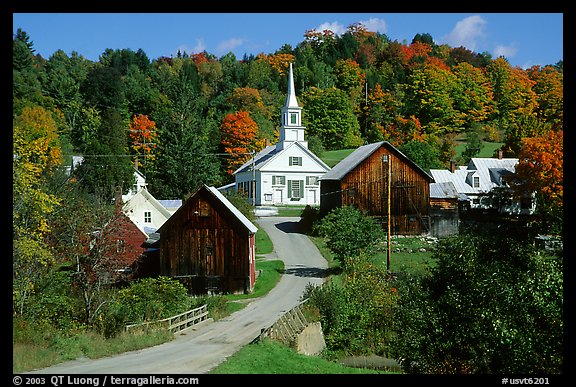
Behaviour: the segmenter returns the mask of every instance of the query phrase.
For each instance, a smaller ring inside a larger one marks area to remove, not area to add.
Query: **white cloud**
[[[375,18],[371,18],[363,21],[359,21],[359,23],[365,26],[368,31],[383,33],[387,33],[387,27],[386,22],[382,19]],[[336,21],[334,22],[325,22],[323,23],[315,29],[317,32],[321,32],[325,30],[331,30],[336,35],[341,35],[348,31],[348,27]]]
[[[227,40],[226,40],[219,43],[217,47],[217,52],[221,54],[225,54],[231,51],[245,43],[245,39],[239,38],[232,38]]]
[[[387,32],[387,26],[385,20],[376,18],[370,18],[369,20],[365,21],[360,21],[360,23],[364,25],[366,27],[368,31],[374,32],[383,33],[383,34]]]
[[[196,44],[193,50],[194,53],[198,53],[202,52],[206,50],[206,45],[204,41],[204,39],[200,38],[201,39],[196,39]]]
[[[481,17],[477,15],[473,16],[467,17],[456,23],[456,24],[452,31],[446,36],[444,38],[445,43],[453,47],[458,47],[462,46],[472,51],[476,51],[476,47],[479,39],[484,38],[486,35],[485,31],[486,21]]]
[[[497,45],[494,50],[494,57],[498,57],[503,56],[506,58],[510,58],[514,56],[515,56],[518,51],[519,50],[515,47],[511,46]]]
[[[347,30],[348,29],[338,22],[334,22],[330,23],[328,22],[324,22],[326,23],[323,23],[319,26],[316,29],[317,32],[321,32],[325,30],[331,30],[336,35],[340,35],[346,32]]]

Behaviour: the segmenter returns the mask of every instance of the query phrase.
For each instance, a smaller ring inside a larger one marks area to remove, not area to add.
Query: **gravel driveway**
[[[307,236],[296,232],[299,218],[289,217],[265,217],[257,220],[257,225],[266,231],[274,245],[275,255],[285,263],[285,273],[276,287],[266,296],[252,301],[243,309],[219,321],[204,323],[176,334],[176,340],[153,347],[95,360],[82,358],[39,370],[30,372],[36,374],[202,374],[210,371],[257,337],[263,329],[269,327],[284,313],[297,305],[307,284],[322,284],[326,273],[327,263]]]

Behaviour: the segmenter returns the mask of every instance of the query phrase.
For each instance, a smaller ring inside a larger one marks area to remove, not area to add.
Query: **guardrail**
[[[207,303],[199,307],[171,317],[155,321],[125,325],[125,331],[128,331],[139,328],[151,327],[167,329],[174,333],[182,330],[197,324],[208,319]]]
[[[269,327],[262,330],[260,336],[255,340],[261,340],[265,337],[280,341],[288,345],[293,341],[296,337],[308,324],[308,322],[302,311],[302,306],[309,300],[306,299],[284,314],[273,324]]]

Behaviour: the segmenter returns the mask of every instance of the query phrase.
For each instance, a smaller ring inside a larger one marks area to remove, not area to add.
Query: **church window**
[[[285,176],[272,176],[272,185],[285,185]]]
[[[295,125],[297,124],[297,114],[295,113],[290,113],[290,124]]]
[[[301,180],[289,180],[288,183],[288,196],[293,200],[298,200],[302,198],[303,196],[303,181]]]
[[[292,156],[289,159],[289,165],[292,166],[296,165],[301,166],[302,166],[302,157],[298,157]]]
[[[318,176],[307,176],[306,179],[306,183],[307,185],[311,185],[315,186],[319,185],[318,180]]]

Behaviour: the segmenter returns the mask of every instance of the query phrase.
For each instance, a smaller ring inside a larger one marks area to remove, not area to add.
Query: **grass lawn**
[[[210,372],[212,374],[383,374],[387,372],[368,369],[347,367],[335,362],[328,361],[319,357],[299,354],[293,349],[272,340],[264,340],[244,347],[225,362]]]
[[[334,166],[339,162],[345,158],[355,150],[355,148],[353,149],[346,149],[329,151],[325,151],[322,155],[321,159],[325,163],[332,168]]]
[[[494,157],[495,151],[503,145],[503,143],[497,142],[488,142],[482,141],[482,147],[479,154],[473,157],[490,158]],[[466,142],[458,142],[454,149],[456,152],[458,158],[466,148]]]

